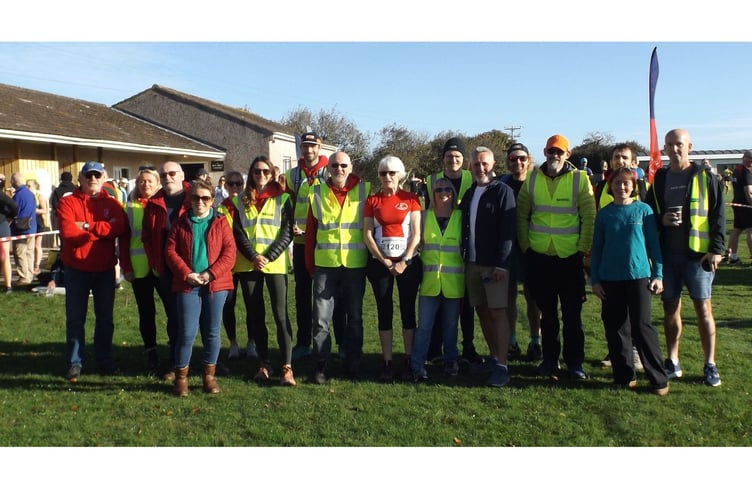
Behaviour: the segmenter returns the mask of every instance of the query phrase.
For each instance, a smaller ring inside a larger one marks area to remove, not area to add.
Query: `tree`
[[[282,124],[298,132],[302,132],[308,127],[320,135],[325,143],[332,145],[348,154],[353,162],[357,164],[361,162],[367,157],[371,139],[369,135],[360,131],[354,122],[340,114],[333,108],[329,110],[320,110],[315,113],[306,107],[300,107],[290,112],[281,120]]]
[[[469,161],[470,154],[473,149],[479,146],[484,146],[492,150],[496,161],[496,165],[495,169],[497,173],[506,170],[506,160],[505,162],[506,151],[511,144],[508,134],[494,129],[469,138],[466,142],[467,152]]]
[[[405,165],[407,175],[405,182],[413,175],[425,177],[426,165],[434,166],[430,172],[435,171],[435,160],[430,162],[431,150],[427,134],[411,131],[404,127],[393,123],[382,128],[377,134],[379,141],[369,161],[364,162],[359,173],[362,177],[373,182],[377,181],[377,164],[385,156],[390,154],[399,157]]]

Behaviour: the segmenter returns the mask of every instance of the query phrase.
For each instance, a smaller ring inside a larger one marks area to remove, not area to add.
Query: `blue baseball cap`
[[[102,173],[104,172],[104,166],[101,162],[90,161],[85,163],[81,171],[81,173],[85,175],[90,172],[94,171]]]

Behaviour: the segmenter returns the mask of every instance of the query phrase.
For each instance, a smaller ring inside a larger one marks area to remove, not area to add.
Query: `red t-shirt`
[[[364,207],[364,217],[373,218],[374,224],[373,236],[376,243],[385,257],[398,262],[405,253],[409,241],[412,235],[410,225],[411,216],[412,212],[421,211],[418,195],[400,189],[396,194],[390,195],[379,193],[369,196]]]

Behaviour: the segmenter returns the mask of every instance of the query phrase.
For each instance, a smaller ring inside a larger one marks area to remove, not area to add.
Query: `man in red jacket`
[[[173,381],[175,376],[176,346],[178,331],[178,316],[176,299],[171,289],[173,275],[165,262],[165,249],[167,236],[174,222],[186,211],[190,208],[190,194],[191,186],[185,179],[182,167],[178,162],[168,161],[159,168],[159,172],[162,188],[151,198],[144,210],[142,226],[142,239],[151,271],[158,280],[157,292],[163,304],[167,320],[167,330],[169,353],[169,364],[167,370],[163,376],[164,380]]]
[[[115,293],[116,238],[130,238],[127,217],[121,205],[101,188],[106,177],[104,165],[98,162],[86,162],[78,177],[79,185],[70,196],[61,199],[58,208],[58,218],[62,243],[62,258],[66,280],[66,359],[68,367],[65,377],[69,382],[77,382],[81,372],[85,343],[85,325],[89,294],[92,295],[95,315],[94,350],[99,372],[104,375],[113,375],[120,372],[112,358],[112,342],[114,329],[113,314]]]

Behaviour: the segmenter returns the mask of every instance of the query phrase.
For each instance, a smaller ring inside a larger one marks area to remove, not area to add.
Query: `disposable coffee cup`
[[[671,206],[673,207],[668,207],[668,212],[675,213],[677,213],[678,217],[678,221],[681,225],[682,219],[682,211],[683,207],[681,206]]]

